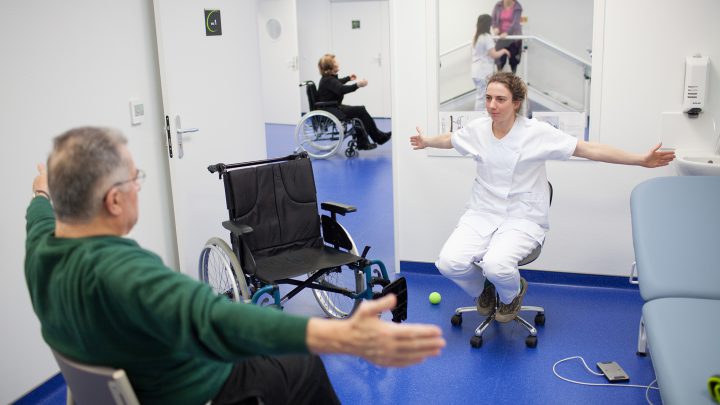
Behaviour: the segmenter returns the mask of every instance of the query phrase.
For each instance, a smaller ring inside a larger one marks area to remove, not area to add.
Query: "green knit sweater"
[[[41,323],[43,337],[50,347],[72,359],[86,363],[121,368],[126,371],[142,404],[201,404],[215,396],[229,375],[233,363],[249,356],[265,354],[308,353],[305,341],[307,319],[256,306],[234,303],[214,294],[211,288],[165,266],[157,255],[142,248],[133,240],[114,236],[104,236],[72,239],[54,237],[55,219],[51,204],[42,196],[33,199],[27,211],[25,275],[34,309]]]

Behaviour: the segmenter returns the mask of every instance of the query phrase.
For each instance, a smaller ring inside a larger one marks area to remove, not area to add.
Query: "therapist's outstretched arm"
[[[451,142],[451,138],[452,134],[448,133],[432,137],[425,136],[422,131],[420,127],[416,127],[417,135],[410,136],[410,143],[414,150],[423,149],[429,147],[444,149],[452,149],[453,147]]]
[[[668,165],[675,157],[674,151],[660,151],[662,143],[658,143],[645,154],[638,154],[627,152],[617,148],[608,145],[592,142],[587,142],[580,140],[577,145],[573,156],[585,158],[591,160],[611,163],[642,166],[649,168],[659,167]]]
[[[352,316],[345,320],[334,320],[311,318],[308,324],[306,333],[307,345],[311,352],[318,354],[331,353],[356,355],[380,366],[402,367],[419,363],[429,357],[437,356],[445,345],[440,328],[435,325],[421,324],[396,324],[379,319],[378,314],[392,309],[396,304],[396,297],[391,294],[380,299],[363,302]]]

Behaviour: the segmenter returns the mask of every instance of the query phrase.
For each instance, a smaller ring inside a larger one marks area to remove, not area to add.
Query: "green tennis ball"
[[[431,294],[430,292],[429,299],[430,303],[435,305],[440,303],[442,298],[440,294],[437,292],[432,292]]]

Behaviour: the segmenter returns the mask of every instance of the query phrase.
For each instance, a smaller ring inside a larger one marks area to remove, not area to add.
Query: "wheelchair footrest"
[[[407,319],[407,303],[408,299],[406,278],[400,277],[391,283],[385,286],[381,292],[374,294],[373,298],[379,298],[391,293],[395,295],[397,299],[397,305],[391,310],[392,316],[392,322],[399,323]]]

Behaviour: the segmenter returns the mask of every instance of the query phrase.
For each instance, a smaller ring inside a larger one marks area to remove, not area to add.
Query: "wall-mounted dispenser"
[[[709,58],[698,54],[686,58],[685,73],[685,79],[683,93],[683,100],[682,111],[692,118],[696,118],[703,109],[705,104],[707,87]]]

